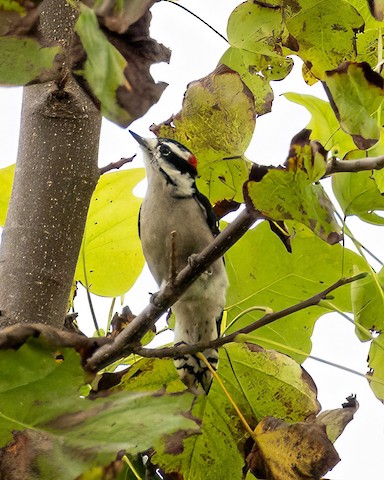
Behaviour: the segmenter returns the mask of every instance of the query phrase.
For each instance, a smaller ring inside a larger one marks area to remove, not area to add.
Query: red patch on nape
[[[197,169],[197,165],[198,163],[197,158],[193,155],[191,155],[188,159],[188,163],[194,167],[196,169]]]

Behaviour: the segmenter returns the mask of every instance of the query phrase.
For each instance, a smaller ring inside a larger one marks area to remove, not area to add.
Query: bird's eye
[[[166,156],[165,157],[170,155],[171,154],[171,150],[168,146],[164,145],[161,145],[160,148],[160,152],[162,156]]]

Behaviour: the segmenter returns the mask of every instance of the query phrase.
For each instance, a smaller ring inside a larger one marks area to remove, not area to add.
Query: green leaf
[[[376,170],[372,172],[373,177],[375,181],[376,185],[378,189],[382,196],[384,193],[384,174],[383,170]]]
[[[20,16],[25,14],[27,12],[26,11],[25,7],[20,4],[21,3],[13,0],[1,0],[0,2],[0,6],[1,10],[2,10],[9,13],[10,12],[14,12],[19,14]]]
[[[369,352],[368,358],[368,362],[370,369],[368,374],[370,382],[370,386],[373,392],[382,403],[384,400],[384,334],[380,332],[380,335],[373,339]]]
[[[384,210],[384,199],[379,189],[374,176],[371,171],[363,171],[359,172],[349,172],[337,173],[332,176],[332,184],[333,192],[345,215],[347,216],[354,215],[358,216],[362,220],[373,224],[384,225],[384,218],[373,212],[376,210]],[[360,152],[360,158],[363,156]]]
[[[167,393],[171,393],[185,390],[185,386],[181,381],[177,373],[173,360],[169,359],[151,358],[144,358],[139,360],[129,368],[128,372],[122,377],[121,382],[116,388],[119,390],[136,391],[146,392],[164,389]]]
[[[229,344],[221,348],[218,373],[232,397],[252,428],[266,415],[274,415],[292,421],[303,420],[309,416],[318,412],[319,406],[309,378],[297,364],[290,358],[273,351],[267,351],[251,345],[252,351],[245,345]],[[153,462],[158,463],[167,472],[177,472],[189,478],[201,478],[201,472],[205,472],[205,478],[228,478],[232,480],[241,479],[244,462],[244,445],[247,435],[245,430],[219,385],[214,380],[208,396],[201,396],[197,399],[192,413],[202,420],[201,434],[184,439],[181,445],[171,445],[167,442],[157,449]],[[275,392],[279,392],[278,399]]]
[[[279,2],[261,3],[256,3],[252,0],[248,0],[236,7],[229,17],[227,31],[228,39],[231,46],[252,52],[267,55],[272,55],[276,53],[277,49],[277,45],[281,42],[284,31],[284,25],[282,21],[282,15],[279,6]]]
[[[197,181],[197,186],[200,191],[209,198],[212,204],[214,204],[224,199],[229,200],[234,200],[240,203],[244,201],[242,189],[244,184],[248,179],[251,166],[251,162],[243,157],[226,160],[220,160],[206,164],[205,166],[199,169],[199,177]]]
[[[367,62],[373,70],[377,67],[379,59],[378,57],[379,45],[379,38],[382,37],[382,33],[378,28],[370,29],[364,28],[364,34],[358,34],[357,39],[356,46],[358,54],[355,61],[360,62]]]
[[[356,61],[369,63],[373,70],[375,69],[380,61],[381,55],[379,51],[380,45],[379,38],[381,42],[383,38],[382,28],[384,27],[384,22],[376,20],[370,11],[370,7],[374,5],[374,1],[367,2],[360,0],[348,0],[359,12],[363,18],[365,23],[364,32],[357,35],[356,47],[358,55],[357,56]]]
[[[365,24],[364,34],[368,29],[376,29],[380,28],[384,26],[384,22],[380,21],[373,16],[373,12],[371,11],[371,7],[373,7],[376,2],[372,0],[369,2],[362,0],[348,0],[348,2],[356,8],[364,20]]]
[[[321,240],[309,230],[299,224],[293,225],[293,234],[291,238],[292,253],[288,253],[280,239],[270,229],[267,222],[262,222],[243,236],[226,254],[226,263],[230,286],[227,295],[228,325],[241,313],[252,307],[261,306],[277,311],[296,304],[317,293],[341,278],[353,275],[355,264],[361,272],[366,270],[365,263],[358,255],[347,249],[343,249],[340,245],[329,245]],[[301,362],[311,350],[311,337],[315,320],[328,311],[321,307],[310,307],[255,331],[246,337],[254,338],[255,342],[267,348],[273,348],[286,353]],[[351,311],[350,286],[343,286],[332,293],[332,303],[343,311]],[[226,333],[231,333],[259,319],[263,313],[253,311],[245,314],[229,327]]]
[[[285,98],[306,108],[312,116],[312,117],[306,128],[312,131],[309,139],[319,141],[326,150],[331,152],[331,154],[342,158],[350,151],[356,148],[351,136],[342,130],[332,108],[328,102],[310,95],[289,92],[284,94]]]
[[[377,118],[372,117],[381,113],[384,99],[384,83],[382,77],[371,69],[367,63],[356,64],[345,62],[334,70],[326,72],[325,82],[324,86],[332,106],[343,130],[352,136],[357,147],[364,150],[374,145],[380,139],[380,124]]]
[[[59,354],[64,360],[57,360],[57,353],[46,347],[39,340],[31,339],[16,351],[12,350],[0,350],[0,366],[3,372],[0,387],[0,441],[2,446],[11,441],[14,434],[16,444],[22,438],[33,440],[33,452],[37,454],[36,463],[42,478],[59,478],[63,480],[71,480],[94,465],[100,465],[111,462],[119,450],[125,449],[131,453],[137,453],[150,447],[165,434],[171,434],[185,428],[195,428],[196,424],[179,414],[190,410],[193,396],[189,394],[176,396],[152,395],[141,393],[130,394],[124,392],[91,401],[81,397],[79,391],[83,383],[83,373],[78,355],[71,349],[62,349]],[[8,444],[7,448],[13,448],[12,444]]]
[[[248,182],[246,187],[253,206],[264,215],[276,221],[296,220],[310,228],[321,238],[332,243],[336,233],[337,239],[341,230],[333,216],[333,207],[324,190],[320,184],[312,184],[304,171],[300,172],[295,172],[276,169],[270,169],[260,182]]]
[[[6,37],[0,37],[0,84],[7,85],[25,85],[32,82],[44,82],[56,78],[62,65],[62,60],[60,57],[61,48],[57,46],[51,47],[44,47],[36,39],[25,37],[8,36]]]
[[[0,169],[0,226],[4,226],[8,209],[9,202],[11,194],[14,175],[15,167],[14,164],[7,167]]]
[[[376,332],[384,331],[384,268],[377,274],[372,271],[366,277],[356,281],[351,286],[351,294],[354,317],[356,328],[356,334],[361,341],[367,341],[372,339],[371,331]],[[359,328],[360,324],[364,329]]]
[[[258,116],[262,115],[271,111],[274,95],[269,81],[275,78],[268,78],[266,74],[270,71],[275,72],[277,76],[286,76],[293,65],[283,61],[282,57],[268,57],[268,60],[259,54],[250,52],[232,47],[230,47],[221,58],[219,63],[224,64],[240,74],[242,80],[247,86],[253,94],[255,102],[255,111]],[[287,73],[283,75],[282,71]]]
[[[290,34],[289,40],[286,44],[293,54],[298,55],[305,63],[311,74],[318,79],[323,79],[325,71],[335,68],[342,62],[346,60],[354,60],[356,56],[355,45],[356,31],[362,31],[364,24],[363,19],[354,7],[345,0],[340,0],[336,2],[332,0],[301,0],[293,1],[283,0],[283,17],[287,28]]]
[[[130,91],[132,88],[124,74],[124,71],[127,66],[127,62],[123,56],[107,39],[99,27],[96,14],[93,10],[81,4],[80,14],[75,26],[75,31],[79,36],[87,56],[84,67],[84,71],[80,72],[85,78],[93,93],[101,103],[101,111],[104,116],[122,126],[127,126],[135,119],[124,109],[120,105],[117,96],[119,89],[122,89]]]
[[[119,296],[127,292],[132,286],[142,270],[144,263],[138,232],[137,222],[140,205],[142,200],[134,196],[132,192],[134,188],[145,176],[145,169],[131,169],[102,175],[97,185],[91,200],[83,241],[76,270],[75,279],[88,287],[89,291],[98,295],[113,297]]]
[[[259,3],[261,2],[246,1],[235,8],[229,18],[227,30],[228,39],[231,46],[224,54],[219,63],[223,63],[240,74],[243,81],[253,93],[255,99],[256,113],[262,115],[270,111],[273,99],[273,93],[269,81],[274,80],[280,80],[286,77],[293,67],[293,59],[282,56],[281,51],[282,40],[286,32],[282,18],[279,2]]]
[[[199,161],[199,166],[203,167],[206,163],[224,158],[242,156],[251,141],[255,125],[255,116],[253,96],[250,91],[246,88],[239,75],[225,67],[221,65],[216,71],[200,80],[190,83],[184,97],[182,109],[173,119],[174,127],[167,125],[162,125],[159,134],[163,137],[176,139],[193,151]]]
[[[326,160],[322,151],[309,143],[306,137],[302,143],[300,138],[296,137],[292,142],[290,153],[287,163],[287,168],[254,166],[250,175],[250,180],[244,186],[246,200],[250,202],[253,208],[261,212],[264,216],[276,221],[295,220],[305,225],[315,232],[320,238],[331,243],[339,241],[341,230],[334,217],[334,208],[323,188],[319,183],[314,183],[324,175],[325,171]],[[304,131],[304,136],[309,133]]]

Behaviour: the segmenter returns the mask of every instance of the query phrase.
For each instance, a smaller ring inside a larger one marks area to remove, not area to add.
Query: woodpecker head
[[[152,174],[161,174],[169,187],[173,196],[182,198],[191,196],[196,192],[195,180],[197,173],[197,158],[184,146],[175,140],[162,138],[143,138],[130,130],[131,134],[139,144],[144,152],[145,156],[145,162],[149,181],[150,183]]]

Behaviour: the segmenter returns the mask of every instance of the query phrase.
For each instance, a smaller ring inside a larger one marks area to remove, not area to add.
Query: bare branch
[[[126,164],[132,162],[133,160],[136,156],[136,154],[131,157],[126,158],[122,158],[118,161],[114,162],[112,162],[106,166],[99,169],[99,174],[102,175],[107,172],[114,169],[119,169]]]
[[[174,285],[177,274],[176,265],[176,231],[174,230],[171,232],[170,239],[171,244],[170,253],[169,278],[168,280],[172,286],[173,285]]]
[[[112,339],[108,337],[89,338],[82,334],[71,332],[53,327],[48,325],[37,323],[29,324],[18,324],[7,327],[0,331],[0,349],[16,348],[25,343],[28,338],[33,337],[43,337],[50,346],[60,348],[71,347],[80,350],[89,352],[94,350],[99,346],[112,341]]]
[[[83,366],[89,371],[89,359],[97,364],[92,368],[96,370],[99,366],[94,360],[98,361],[99,352],[104,350],[103,362],[112,362],[111,358],[116,359],[128,353],[134,353],[144,357],[154,357],[159,358],[174,357],[186,354],[193,354],[211,348],[217,348],[227,343],[235,341],[240,334],[247,334],[286,316],[311,306],[316,305],[335,289],[364,277],[366,273],[362,273],[350,278],[340,279],[328,288],[301,302],[278,312],[271,313],[243,328],[225,337],[221,337],[211,342],[192,345],[183,345],[176,347],[154,349],[144,348],[138,345],[123,345],[123,349],[116,352],[116,341],[111,337],[88,338],[85,335],[55,328],[44,324],[19,324],[5,328],[0,331],[0,349],[18,348],[22,345],[31,337],[43,337],[48,345],[58,348],[72,347],[81,354]],[[124,335],[120,334],[117,339]],[[122,333],[126,332],[128,326]]]
[[[326,169],[326,176],[337,172],[354,172],[370,170],[379,170],[384,168],[384,155],[374,157],[370,157],[353,160],[341,160],[334,157],[328,161]]]
[[[151,301],[143,311],[117,336],[112,344],[101,347],[87,362],[87,368],[91,371],[95,371],[122,357],[132,353],[145,333],[154,325],[158,318],[170,308],[187,288],[216,260],[222,256],[234,243],[243,236],[250,227],[258,218],[262,218],[260,213],[255,211],[249,212],[245,209],[225,230],[218,235],[210,245],[194,258],[193,265],[188,264],[177,276],[173,284],[169,282],[157,293],[152,297]]]
[[[137,347],[133,349],[133,353],[137,354],[143,357],[154,357],[158,358],[175,357],[188,354],[194,354],[205,350],[209,348],[217,348],[225,344],[235,341],[237,336],[243,334],[248,334],[256,330],[277,320],[309,307],[317,305],[322,300],[331,292],[341,286],[348,284],[365,277],[365,272],[352,277],[340,279],[329,287],[315,295],[303,301],[280,311],[264,315],[262,318],[227,336],[219,338],[213,341],[206,343],[200,343],[193,345],[182,345],[175,347],[169,347],[156,349]]]

